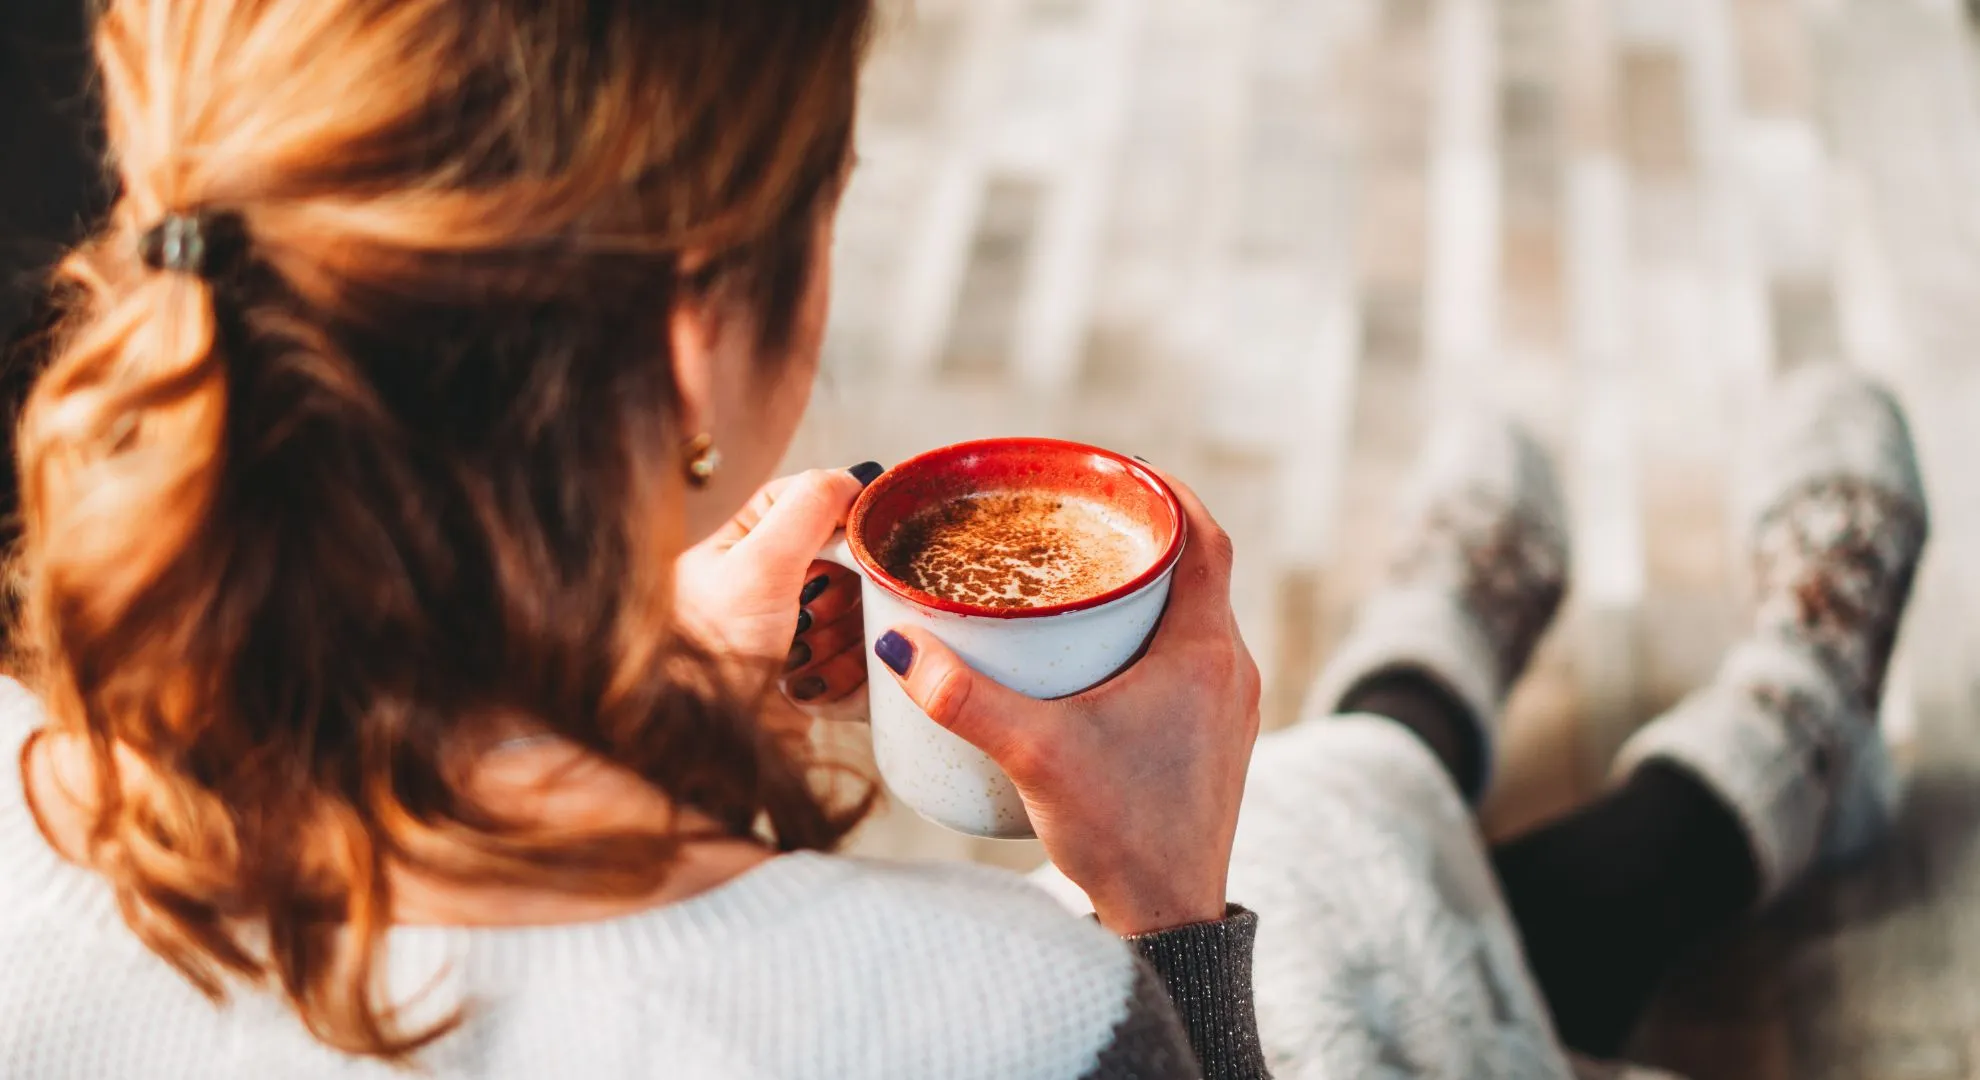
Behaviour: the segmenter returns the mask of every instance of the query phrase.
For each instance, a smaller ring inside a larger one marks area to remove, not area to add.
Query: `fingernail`
[[[799,615],[794,636],[804,634],[813,624],[813,617],[809,611],[801,609]]]
[[[898,675],[905,677],[914,659],[914,648],[911,642],[895,631],[888,630],[875,642],[874,651],[884,664]]]
[[[817,676],[808,676],[793,683],[790,688],[790,694],[795,700],[802,701],[812,700],[822,695],[826,689],[826,685],[823,679]]]
[[[850,467],[847,471],[864,486],[869,485],[885,471],[885,467],[878,462],[868,461]]]
[[[793,645],[788,654],[784,668],[784,672],[791,672],[809,663],[812,657],[812,651],[808,643],[798,642]]]
[[[800,605],[807,605],[816,600],[830,586],[830,578],[826,575],[821,574],[807,582],[800,593]]]

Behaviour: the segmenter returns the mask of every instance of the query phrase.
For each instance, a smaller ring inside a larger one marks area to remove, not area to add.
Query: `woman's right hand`
[[[896,627],[875,648],[925,713],[989,755],[1014,781],[1044,848],[1061,871],[1087,893],[1102,924],[1122,936],[1218,919],[1226,914],[1225,885],[1245,776],[1259,724],[1260,676],[1238,630],[1229,600],[1232,548],[1228,537],[1189,489],[1165,476],[1184,506],[1188,540],[1174,573],[1167,611],[1144,656],[1120,676],[1073,697],[1044,701],[1026,697],[976,672],[930,634],[915,627]]]

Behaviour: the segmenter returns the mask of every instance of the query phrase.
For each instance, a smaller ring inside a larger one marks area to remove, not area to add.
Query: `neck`
[[[395,923],[477,926],[534,925],[579,922],[618,917],[684,900],[717,887],[770,859],[773,853],[753,841],[727,838],[690,842],[659,887],[641,896],[608,897],[569,893],[550,886],[470,885],[449,881],[402,866],[388,867]],[[471,795],[530,825],[577,833],[641,828],[664,820],[690,831],[708,831],[714,823],[693,810],[680,808],[636,776],[558,739],[514,739],[492,751],[470,772]],[[94,808],[94,777],[85,743],[75,737],[47,731],[25,747],[21,767],[29,804],[49,844],[68,861],[88,868],[88,836]]]

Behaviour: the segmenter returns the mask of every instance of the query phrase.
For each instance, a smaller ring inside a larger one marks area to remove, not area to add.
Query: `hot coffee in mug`
[[[1154,563],[1159,551],[1152,526],[1081,495],[1048,491],[1002,490],[968,494],[924,509],[896,525],[880,549],[880,564],[891,576],[915,589],[954,602],[997,608],[1031,609],[1074,602],[1118,588]]]
[[[851,511],[845,538],[823,553],[861,575],[869,669],[870,707],[876,762],[894,796],[938,824],[978,836],[1018,838],[1034,835],[1015,788],[989,758],[923,714],[872,654],[871,643],[891,626],[920,625],[945,642],[976,670],[1019,692],[1038,698],[1064,697],[1095,685],[1122,669],[1144,646],[1161,614],[1184,538],[1182,511],[1172,491],[1146,466],[1109,450],[1056,440],[1017,438],[972,442],[935,450],[898,465],[871,483]]]

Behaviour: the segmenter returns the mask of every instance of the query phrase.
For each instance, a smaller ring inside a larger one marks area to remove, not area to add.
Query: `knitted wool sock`
[[[1778,406],[1763,423],[1757,457],[1744,482],[1756,592],[1755,626],[1746,640],[1732,650],[1714,681],[1630,739],[1616,761],[1619,777],[1649,760],[1667,760],[1696,774],[1732,809],[1749,836],[1760,878],[1759,902],[1771,901],[1808,873],[1859,853],[1882,835],[1895,809],[1900,788],[1875,719],[1891,650],[1930,525],[1907,424],[1885,390],[1846,369],[1817,367],[1783,382]]]
[[[1502,418],[1487,415],[1441,429],[1432,439],[1402,506],[1399,548],[1376,592],[1362,605],[1354,627],[1317,680],[1306,709],[1310,717],[1363,708],[1383,712],[1365,691],[1378,693],[1399,674],[1428,678],[1462,709],[1471,737],[1453,740],[1426,739],[1439,751],[1464,794],[1475,803],[1489,786],[1500,706],[1559,606],[1568,581],[1569,545],[1558,484],[1545,454],[1528,433]],[[1447,753],[1439,741],[1470,746],[1470,752]]]

